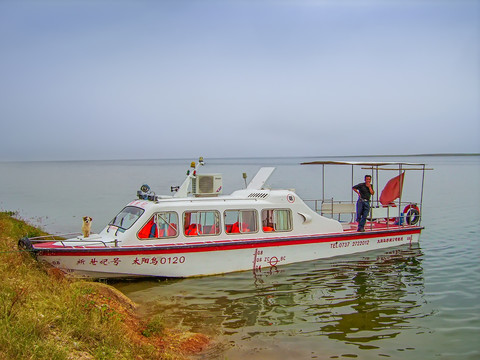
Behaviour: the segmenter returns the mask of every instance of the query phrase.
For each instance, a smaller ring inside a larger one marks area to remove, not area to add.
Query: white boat
[[[374,200],[364,232],[357,232],[355,217],[355,198],[348,201],[325,200],[303,201],[293,190],[265,188],[265,183],[275,168],[262,168],[247,186],[228,195],[222,195],[222,178],[220,174],[198,174],[199,167],[205,163],[201,157],[198,164],[192,163],[185,180],[173,196],[156,196],[146,184],[137,193],[137,197],[123,208],[99,234],[84,235],[52,236],[19,239],[19,247],[31,251],[39,261],[44,261],[70,275],[97,278],[170,277],[192,277],[248,270],[256,272],[264,268],[379,249],[418,242],[422,228],[421,219],[425,165],[399,162],[348,162],[322,161],[306,163],[322,166],[322,187],[325,194],[325,167],[331,165],[349,165],[353,169],[359,166],[371,172],[375,180],[379,171],[392,169],[401,174],[410,170],[421,170],[420,199],[416,202],[405,202],[401,196],[385,206]]]

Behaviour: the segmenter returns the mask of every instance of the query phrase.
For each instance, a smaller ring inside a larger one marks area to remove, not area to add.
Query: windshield
[[[136,207],[128,206],[127,205],[109,224],[120,228],[125,230],[130,228],[138,219],[144,212],[144,210]]]

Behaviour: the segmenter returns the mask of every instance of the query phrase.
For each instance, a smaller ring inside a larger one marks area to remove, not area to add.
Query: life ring
[[[405,207],[403,212],[404,214],[405,220],[408,225],[415,225],[420,219],[420,211],[417,205],[415,204],[410,204]]]

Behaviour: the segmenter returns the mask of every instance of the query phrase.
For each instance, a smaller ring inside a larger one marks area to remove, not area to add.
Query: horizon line
[[[213,160],[226,159],[252,159],[275,158],[286,158],[284,159],[293,158],[342,158],[383,157],[427,157],[442,156],[446,157],[461,156],[480,156],[480,153],[422,153],[418,154],[407,154],[367,155],[328,155],[322,156],[316,155],[284,156],[267,156],[223,157],[206,157]],[[191,158],[183,157],[177,158],[139,158],[123,159],[119,158],[103,159],[64,159],[42,160],[0,160],[0,162],[6,163],[7,162],[68,162],[113,161],[145,161],[168,160],[191,160]]]

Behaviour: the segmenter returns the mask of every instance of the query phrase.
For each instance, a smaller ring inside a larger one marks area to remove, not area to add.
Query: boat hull
[[[354,232],[304,236],[222,241],[207,241],[192,243],[183,243],[136,247],[76,247],[44,248],[36,245],[34,249],[39,261],[45,261],[70,275],[77,277],[104,278],[165,277],[187,277],[211,275],[240,271],[260,271],[265,268],[312,260],[332,257],[414,243],[418,242],[422,228],[412,226],[388,230],[372,231],[362,233]]]

